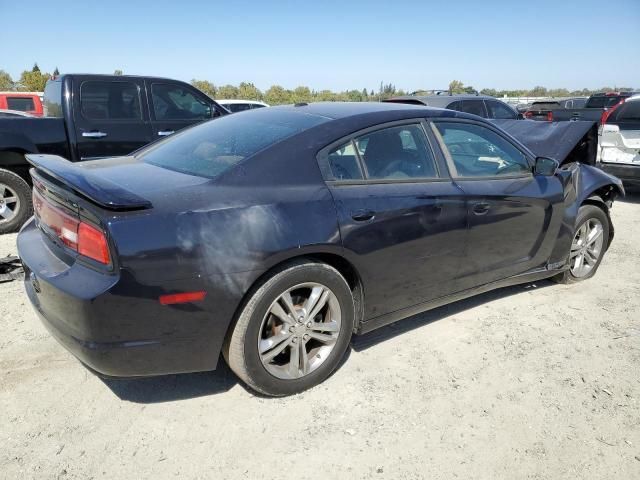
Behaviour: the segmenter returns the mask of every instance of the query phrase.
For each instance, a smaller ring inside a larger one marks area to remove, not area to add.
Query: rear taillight
[[[624,99],[609,108],[604,110],[601,116],[600,122],[602,126],[603,125],[607,122],[608,119],[611,115],[618,107],[624,103]]]
[[[553,113],[554,112],[551,111],[547,112],[547,116],[546,120],[549,121],[553,121]]]
[[[529,111],[527,111],[524,113],[524,117],[529,119],[533,116],[533,112]]]
[[[39,223],[43,225],[66,246],[84,256],[106,265],[110,264],[110,257],[107,240],[104,232],[87,223],[83,222],[50,203],[34,187],[32,196],[33,200],[34,211]]]

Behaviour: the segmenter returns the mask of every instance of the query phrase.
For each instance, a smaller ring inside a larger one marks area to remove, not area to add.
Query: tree
[[[282,104],[291,103],[291,98],[288,91],[281,86],[277,85],[273,85],[266,91],[264,95],[264,99],[268,104],[273,105],[277,105]]]
[[[48,73],[41,73],[39,69],[36,70],[37,64],[32,71],[23,71],[20,78],[18,82],[19,86],[18,90],[25,91],[36,92],[40,92],[44,91],[45,85],[50,76]]]
[[[3,70],[0,70],[0,91],[9,91],[14,89],[15,85],[11,77],[8,73]]]
[[[295,88],[293,92],[292,99],[293,103],[307,103],[312,101],[312,97],[311,92],[309,88],[305,86],[300,86]]]
[[[362,92],[361,93],[362,99],[363,101],[367,101],[369,96],[366,88],[363,88]]]
[[[217,93],[217,98],[222,99],[235,99],[239,97],[239,88],[229,84],[219,87]]]
[[[208,81],[204,80],[200,80],[192,79],[190,84],[207,95],[212,98],[215,98],[217,94],[217,89],[214,84]]]
[[[449,93],[452,94],[460,94],[465,93],[465,88],[463,82],[462,82],[458,80],[454,80],[450,82],[449,87]]]
[[[57,66],[56,65],[54,72],[53,71],[53,76],[56,77],[60,75],[60,73]]]
[[[480,94],[490,96],[496,97],[498,96],[498,92],[494,89],[490,88],[485,88],[480,91]]]
[[[547,88],[541,86],[537,86],[533,88],[533,89],[529,91],[527,96],[536,97],[544,97],[549,95],[547,89]]]
[[[123,75],[123,71],[121,69],[118,69],[114,70],[114,75],[117,76],[121,76]]]
[[[263,96],[262,92],[252,83],[248,82],[241,82],[238,88],[238,98],[252,100],[261,100]]]
[[[39,74],[40,70],[40,69],[37,63],[37,61],[32,68],[32,72],[38,72]]]

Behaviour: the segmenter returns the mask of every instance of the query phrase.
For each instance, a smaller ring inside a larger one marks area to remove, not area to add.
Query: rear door
[[[125,77],[121,80],[86,78],[79,77],[73,86],[74,96],[73,105],[78,155],[82,161],[95,158],[126,155],[151,141],[151,127],[144,97],[144,82],[140,79]]]
[[[532,173],[533,159],[497,129],[483,123],[457,119],[433,121],[434,130],[446,155],[449,169],[456,183],[464,192],[466,198],[469,230],[467,256],[460,273],[462,277],[461,284],[464,289],[495,281],[539,267],[544,267],[553,247],[559,226],[558,218],[563,204],[563,189],[558,177],[537,176]]]
[[[437,160],[425,130],[426,123],[417,120],[387,124],[358,133],[325,149],[319,157],[336,204],[343,245],[363,278],[367,300],[365,318],[369,319],[446,295],[457,290],[456,280],[464,251],[466,235],[466,211],[463,197],[448,175],[442,159]]]
[[[153,135],[155,139],[167,136],[188,126],[208,120],[219,115],[213,103],[208,97],[189,85],[178,82],[173,82],[165,80],[148,80],[148,95],[151,113]]]

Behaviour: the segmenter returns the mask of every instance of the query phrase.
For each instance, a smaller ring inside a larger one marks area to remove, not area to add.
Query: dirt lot
[[[274,400],[255,397],[238,384],[227,368],[215,372],[133,381],[102,381],[88,372],[49,336],[32,312],[19,281],[0,285],[0,477],[10,479],[47,478],[79,479],[100,478],[262,478],[489,479],[640,479],[640,196],[616,204],[612,212],[617,236],[596,277],[582,285],[560,286],[547,281],[497,291],[422,315],[358,339],[345,364],[325,384],[296,397]],[[0,237],[0,256],[15,252],[15,235]]]

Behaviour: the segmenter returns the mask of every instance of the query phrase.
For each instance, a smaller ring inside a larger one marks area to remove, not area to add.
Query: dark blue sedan
[[[253,389],[268,395],[294,394],[321,382],[338,366],[354,334],[363,333],[408,316],[495,288],[551,277],[563,282],[579,282],[594,275],[614,235],[608,212],[616,195],[623,194],[620,180],[574,159],[566,165],[536,155],[499,128],[478,117],[454,111],[400,104],[327,103],[259,109],[224,117],[185,130],[125,157],[74,164],[55,156],[31,155],[35,216],[23,228],[18,238],[19,252],[25,267],[27,296],[52,334],[87,366],[103,376],[132,377],[215,369],[221,352],[234,372]]]

